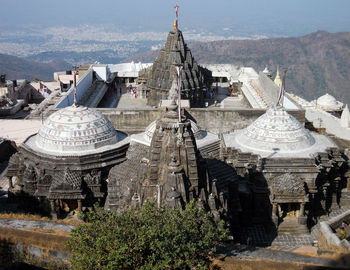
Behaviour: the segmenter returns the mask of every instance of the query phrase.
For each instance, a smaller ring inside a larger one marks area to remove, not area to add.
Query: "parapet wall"
[[[185,110],[185,114],[194,121],[204,130],[215,133],[227,133],[236,129],[241,129],[246,127],[265,112],[265,110],[257,109],[242,109],[236,110],[232,109],[210,108],[193,108]],[[144,131],[149,124],[155,120],[159,119],[162,116],[164,109],[124,110],[98,108],[98,110],[106,116],[112,123],[116,129],[129,133],[136,133]],[[299,120],[303,125],[305,122],[305,111],[298,110],[288,111],[288,112]]]
[[[319,248],[325,250],[330,250],[339,253],[346,253],[350,252],[350,244],[346,239],[340,240],[339,238],[334,231],[335,231],[335,229],[339,227],[343,221],[349,222],[350,220],[350,209],[342,214],[339,215],[333,218],[326,222],[321,222],[320,225]]]
[[[66,246],[66,242],[70,237],[65,235],[61,235],[53,233],[46,233],[34,231],[12,229],[3,227],[0,227],[0,252],[3,254],[11,254],[14,256],[17,254],[23,254],[32,258],[35,258],[41,261],[50,262],[55,262],[60,261],[64,263],[68,263],[70,258],[70,251]],[[7,258],[10,260],[16,258]]]

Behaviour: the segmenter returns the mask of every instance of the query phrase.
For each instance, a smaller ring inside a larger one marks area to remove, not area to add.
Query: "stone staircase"
[[[78,102],[79,105],[84,105],[88,100],[94,91],[95,91],[96,87],[97,81],[94,81],[89,88],[85,93],[83,96]]]
[[[97,106],[102,99],[106,92],[108,87],[107,86],[104,81],[94,81],[93,83],[83,96],[79,101],[78,104],[83,106],[90,107],[97,107]]]
[[[297,218],[295,217],[286,217],[282,220],[284,221],[278,226],[278,230],[279,234],[284,235],[296,235],[307,234],[309,233],[308,229],[306,225],[302,225],[297,222]]]

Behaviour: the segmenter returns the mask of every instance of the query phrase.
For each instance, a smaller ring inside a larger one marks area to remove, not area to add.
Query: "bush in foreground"
[[[67,244],[72,249],[71,269],[207,269],[210,262],[208,255],[215,247],[221,241],[226,237],[227,231],[223,229],[223,223],[216,224],[208,213],[198,209],[193,201],[187,205],[186,210],[165,208],[158,209],[154,203],[148,203],[142,208],[133,209],[118,216],[116,213],[106,211],[100,208],[96,207],[85,215],[87,223],[80,225],[72,231],[72,237]]]

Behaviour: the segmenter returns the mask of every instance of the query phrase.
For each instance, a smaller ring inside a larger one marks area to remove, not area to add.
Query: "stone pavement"
[[[241,227],[239,233],[241,238],[241,242],[244,243],[256,246],[263,247],[271,246],[272,248],[276,248],[285,251],[291,251],[301,246],[309,246],[313,245],[315,241],[318,241],[319,233],[319,222],[327,220],[344,212],[350,209],[347,207],[342,207],[342,208],[334,210],[328,216],[326,215],[321,217],[319,221],[312,229],[311,234],[297,235],[274,235],[274,233],[267,232],[263,225],[257,225],[246,227]]]
[[[294,250],[295,248],[306,245],[309,246],[313,245],[314,241],[318,240],[312,236],[308,234],[304,235],[300,235],[296,236],[290,235],[281,235],[276,237],[273,241],[271,245],[271,247],[286,251]]]
[[[138,109],[151,108],[151,107],[147,105],[147,99],[137,98],[134,97],[127,93],[123,93],[122,96],[118,95],[115,106],[116,109]]]
[[[261,259],[278,261],[285,262],[303,263],[321,265],[332,265],[334,262],[334,260],[327,258],[323,258],[304,255],[283,251],[270,249],[253,247],[244,245],[227,245],[216,248],[218,249],[216,253],[226,257],[230,256],[235,257],[241,259]]]
[[[122,86],[122,94],[121,96],[119,90],[120,86],[119,84],[118,87],[118,91],[114,91],[108,90],[107,91],[105,95],[98,105],[98,108],[106,108],[127,109],[125,110],[132,109],[139,109],[150,108],[152,107],[147,105],[147,99],[143,99],[139,97],[135,98],[131,93],[127,93],[127,91],[125,85]]]

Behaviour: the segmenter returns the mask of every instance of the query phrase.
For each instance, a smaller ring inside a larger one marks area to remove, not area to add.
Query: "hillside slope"
[[[340,100],[350,104],[350,33],[330,33],[323,31],[318,32],[300,37],[267,39],[257,40],[235,40],[219,41],[204,43],[191,43],[189,45],[196,60],[200,63],[231,63],[240,66],[250,66],[258,70],[263,70],[267,64],[271,71],[275,72],[277,65],[288,69],[286,85],[288,90],[309,100],[314,99],[327,92],[333,95]],[[128,60],[151,62],[156,58],[158,52],[153,51],[144,54],[138,55]]]
[[[16,79],[22,79],[33,80],[34,78],[38,78],[45,81],[46,80],[50,81],[53,80],[53,72],[66,70],[72,68],[71,65],[63,61],[53,61],[49,63],[40,63],[13,56],[2,54],[0,54],[0,74],[6,74],[6,78],[11,80]]]

